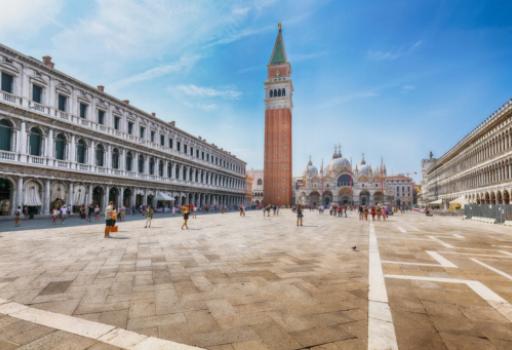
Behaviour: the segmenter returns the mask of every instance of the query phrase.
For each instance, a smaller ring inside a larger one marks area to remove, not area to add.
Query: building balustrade
[[[53,168],[65,169],[93,174],[106,175],[113,175],[117,177],[125,177],[147,181],[176,184],[184,186],[195,187],[199,189],[226,190],[242,193],[244,192],[243,188],[233,188],[230,186],[223,186],[197,182],[180,179],[140,173],[107,167],[55,159],[43,156],[28,155],[25,162],[32,164]],[[0,151],[0,160],[5,161],[12,161],[16,163],[24,162],[22,156],[14,152],[4,151]]]

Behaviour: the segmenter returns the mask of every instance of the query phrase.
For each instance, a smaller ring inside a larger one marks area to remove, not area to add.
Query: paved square
[[[264,218],[261,212],[250,212],[243,219],[234,213],[201,216],[190,220],[191,231],[180,231],[181,218],[158,218],[151,229],[143,229],[143,220],[120,223],[120,231],[113,239],[103,239],[102,225],[93,225],[7,232],[7,223],[3,222],[0,243],[0,349],[192,349],[184,345],[216,349],[512,349],[512,232],[509,228],[465,221],[457,218],[429,218],[413,213],[393,217],[387,222],[361,222],[355,217],[341,218],[305,211],[305,227],[296,228],[293,213],[283,210],[279,216]]]

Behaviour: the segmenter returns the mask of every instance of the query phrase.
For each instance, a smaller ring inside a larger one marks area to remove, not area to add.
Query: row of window
[[[283,88],[279,88],[281,89],[271,89],[269,92],[270,99],[271,98],[276,97],[282,97],[286,96],[286,90]]]
[[[223,159],[210,154],[202,150],[183,144],[179,141],[174,144],[173,138],[166,139],[165,134],[160,134],[159,144],[163,147],[167,146],[170,149],[174,149],[175,145],[177,151],[191,156],[237,172],[243,174],[243,167],[227,161]],[[12,94],[14,89],[13,84],[14,80],[14,76],[5,72],[1,72],[1,90],[8,93]],[[59,111],[68,113],[69,109],[69,96],[58,92],[57,101],[57,107]],[[34,83],[32,86],[32,101],[41,104],[43,101],[43,87]],[[88,103],[79,101],[79,116],[84,119],[89,119],[89,111],[90,107]],[[96,109],[96,122],[104,126],[106,122],[106,111],[102,109]],[[121,128],[121,116],[113,116],[113,128],[119,131]],[[132,121],[127,121],[127,133],[134,136],[134,127],[135,123]],[[138,136],[142,140],[146,139],[146,126],[140,126]],[[156,131],[151,130],[149,134],[149,139],[151,143],[156,143]]]
[[[182,179],[202,183],[209,183],[211,175],[215,184],[233,187],[238,187],[243,185],[241,180],[218,175],[195,171],[191,168],[183,165],[176,164],[174,171],[174,178],[179,179],[182,173]],[[43,133],[38,127],[32,127],[29,133],[29,154],[33,156],[43,156]],[[12,125],[8,120],[4,119],[0,121],[0,150],[5,150],[10,151],[12,148],[12,137],[13,139]],[[64,134],[60,133],[56,135],[54,142],[55,159],[60,160],[66,160],[67,156],[67,140]],[[83,164],[87,164],[88,160],[88,145],[84,139],[79,139],[76,145],[76,162]],[[148,163],[148,174],[155,175],[164,176],[164,161],[158,161],[154,157],[150,157]],[[106,165],[106,152],[105,147],[101,144],[97,144],[94,150],[94,161],[95,165],[103,167]],[[111,158],[111,167],[114,169],[120,169],[121,165],[121,153],[118,148],[113,148]],[[125,161],[125,171],[133,171],[135,158],[132,152],[127,151]],[[146,158],[143,154],[137,157],[137,170],[140,174],[145,172],[145,166]],[[172,164],[170,161],[167,166],[167,176],[172,179]],[[158,162],[158,168],[155,167]]]

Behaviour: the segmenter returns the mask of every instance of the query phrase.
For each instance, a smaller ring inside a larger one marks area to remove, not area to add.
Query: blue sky
[[[52,54],[57,68],[92,85],[104,84],[108,92],[135,105],[164,119],[176,121],[179,127],[229,150],[248,162],[248,168],[263,168],[263,83],[279,20],[283,22],[283,33],[294,82],[294,175],[302,173],[310,154],[317,165],[330,160],[334,144],[341,143],[344,156],[358,163],[364,151],[370,164],[377,165],[383,156],[389,172],[413,173],[420,171],[420,161],[431,149],[437,157],[445,152],[462,137],[512,96],[512,1],[435,0],[351,1],[165,1],[105,0],[101,1],[23,0],[0,0],[0,42],[39,59],[44,54]]]

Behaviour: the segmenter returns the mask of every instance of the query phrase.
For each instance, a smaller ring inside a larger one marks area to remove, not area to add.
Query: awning
[[[42,206],[42,202],[39,193],[39,185],[33,182],[30,182],[26,184],[26,186],[24,198],[24,205],[29,206]]]
[[[85,186],[77,186],[74,188],[73,201],[73,205],[78,206],[85,204],[86,196],[86,190]]]
[[[170,193],[166,192],[157,192],[156,199],[156,201],[173,201],[175,200]]]
[[[52,183],[51,194],[51,202],[53,202],[58,199],[65,201],[67,200],[67,193],[66,186],[61,183]]]
[[[468,202],[464,196],[462,196],[458,198],[451,201],[450,200],[450,205],[454,204],[458,204],[462,206],[466,204],[468,204]]]
[[[428,204],[435,205],[441,205],[442,203],[442,199],[438,199],[436,200],[431,202]]]

